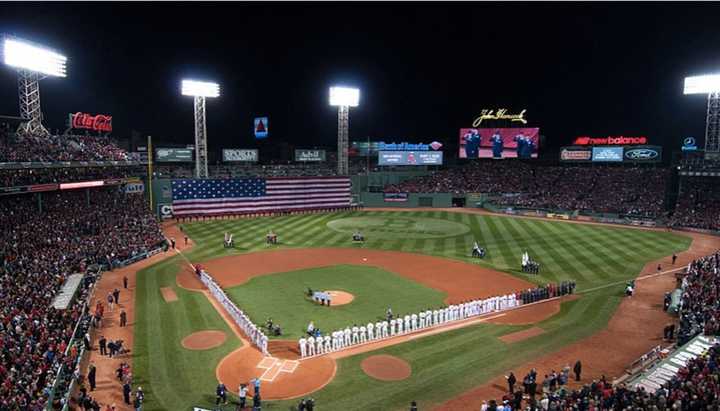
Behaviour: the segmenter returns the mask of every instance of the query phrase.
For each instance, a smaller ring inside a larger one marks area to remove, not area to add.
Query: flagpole
[[[148,159],[148,181],[149,203],[150,211],[154,213],[153,206],[153,197],[152,174],[152,152],[153,154],[151,137],[152,136],[148,135],[147,151]]]

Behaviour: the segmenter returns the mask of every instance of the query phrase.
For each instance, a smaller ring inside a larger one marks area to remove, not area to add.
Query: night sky
[[[361,107],[350,109],[350,140],[430,142],[436,140],[454,148],[459,128],[469,126],[482,108],[506,107],[512,112],[527,109],[528,126],[539,126],[548,146],[568,145],[576,135],[645,135],[668,150],[677,150],[684,136],[704,136],[706,98],[682,95],[683,76],[720,71],[720,4],[539,3],[404,3],[302,4],[262,3],[52,4],[6,3],[0,5],[0,30],[49,46],[69,56],[68,78],[41,81],[42,102],[47,126],[62,130],[68,113],[79,111],[114,115],[114,135],[125,139],[133,129],[166,141],[189,143],[193,142],[192,98],[180,96],[179,84],[182,77],[219,81],[222,97],[208,102],[208,130],[210,149],[253,147],[252,117],[269,115],[271,143],[286,142],[299,146],[333,145],[337,134],[336,109],[328,106],[327,87],[338,83],[361,88]],[[15,72],[5,66],[0,69],[0,115],[18,115]]]

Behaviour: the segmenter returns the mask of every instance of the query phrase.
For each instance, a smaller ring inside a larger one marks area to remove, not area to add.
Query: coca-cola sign
[[[91,115],[86,113],[78,112],[70,115],[70,122],[71,128],[80,129],[86,129],[101,132],[112,132],[112,116],[104,115],[100,114],[96,115]]]

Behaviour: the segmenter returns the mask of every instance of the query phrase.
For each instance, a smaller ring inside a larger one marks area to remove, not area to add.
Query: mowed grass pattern
[[[270,228],[277,232],[284,247],[358,247],[350,242],[349,234],[329,229],[326,225],[329,221],[347,217],[405,218],[410,217],[437,218],[465,224],[471,228],[466,234],[441,238],[384,239],[367,233],[365,247],[427,254],[482,264],[539,283],[569,279],[577,279],[579,291],[625,281],[636,276],[646,262],[686,249],[690,242],[689,238],[670,233],[529,219],[436,211],[407,212],[350,212],[237,220],[218,220],[185,224],[184,228],[198,246],[186,255],[195,263],[223,256],[266,249],[263,236]],[[413,400],[419,401],[422,409],[427,409],[533,358],[560,348],[592,334],[605,326],[622,297],[622,284],[585,294],[581,299],[563,304],[561,313],[539,324],[546,333],[508,346],[496,337],[530,326],[479,325],[412,341],[376,352],[399,356],[411,364],[414,373],[407,381],[379,382],[362,373],[358,364],[370,353],[340,360],[335,380],[314,395],[321,410],[402,410]],[[145,410],[189,410],[193,406],[214,406],[215,365],[238,341],[232,338],[222,346],[206,352],[190,352],[179,347],[180,335],[205,328],[222,329],[222,321],[203,295],[176,289],[180,300],[175,308],[169,308],[159,295],[159,287],[172,285],[180,261],[175,259],[140,271],[138,279],[137,322],[135,346],[135,372],[148,394]],[[518,272],[520,256],[526,249],[543,267],[541,276],[528,276]],[[475,240],[488,249],[488,257],[481,261],[470,258],[469,253]],[[233,232],[237,249],[222,248],[222,238],[225,231]],[[289,410],[297,401],[267,403],[264,409]]]
[[[227,289],[228,296],[239,305],[243,307],[252,320],[258,324],[264,324],[268,317],[272,317],[273,321],[283,327],[282,339],[299,339],[305,332],[309,320],[314,321],[315,326],[324,332],[331,332],[354,324],[363,325],[384,319],[386,307],[391,306],[396,314],[418,312],[429,307],[442,306],[446,294],[395,274],[373,267],[346,265],[335,266],[281,273],[253,278],[248,283]],[[308,287],[316,289],[320,286],[325,290],[347,291],[356,297],[351,304],[328,307],[313,302],[304,295]]]

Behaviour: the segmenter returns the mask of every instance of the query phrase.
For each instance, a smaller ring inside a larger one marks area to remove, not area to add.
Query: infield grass
[[[326,387],[313,395],[321,410],[404,410],[412,400],[418,401],[423,409],[428,409],[511,368],[588,336],[605,327],[622,297],[623,282],[636,276],[646,262],[687,249],[691,239],[673,233],[539,220],[434,211],[405,212],[350,212],[265,218],[250,220],[218,220],[186,224],[184,228],[197,245],[187,256],[196,263],[222,256],[267,249],[263,235],[271,228],[280,236],[280,247],[358,247],[350,242],[350,232],[356,229],[356,221],[336,221],[345,218],[371,219],[367,229],[360,227],[367,239],[364,247],[426,254],[461,260],[498,269],[537,283],[576,279],[578,291],[618,283],[586,294],[580,299],[564,303],[559,314],[536,325],[546,331],[541,335],[509,345],[498,340],[498,336],[530,327],[482,324],[419,339],[370,353],[339,360],[336,378]],[[221,358],[238,346],[238,340],[230,337],[223,346],[207,351],[186,351],[178,343],[187,333],[203,329],[227,329],[222,320],[202,294],[185,291],[174,286],[174,280],[181,260],[173,258],[138,272],[134,370],[146,393],[147,400],[144,410],[189,410],[193,405],[211,408],[214,403],[215,367]],[[406,359],[414,369],[410,379],[397,382],[380,382],[367,377],[358,365],[367,355],[386,353]],[[246,291],[238,286],[231,290],[241,308],[253,311],[269,281],[275,276],[253,278]],[[521,252],[526,251],[543,265],[540,276],[530,276],[518,272]],[[488,257],[480,262],[469,257],[474,240],[488,249]],[[159,287],[175,287],[179,301],[168,305],[161,297]],[[234,233],[237,249],[222,248],[222,238],[225,231]],[[265,403],[264,409],[287,410],[298,401]],[[442,224],[424,219],[449,220],[454,228],[444,234],[438,231]],[[367,307],[366,314],[373,318],[383,313],[386,307]],[[297,301],[282,310],[305,310],[307,301]],[[356,288],[348,283],[337,285],[336,289]],[[306,275],[324,275],[322,268]],[[276,276],[291,278],[296,272]],[[296,284],[292,284],[291,293],[297,294]],[[393,235],[383,235],[383,230],[391,230]],[[235,291],[248,294],[235,297]],[[395,274],[382,273],[389,279]]]

